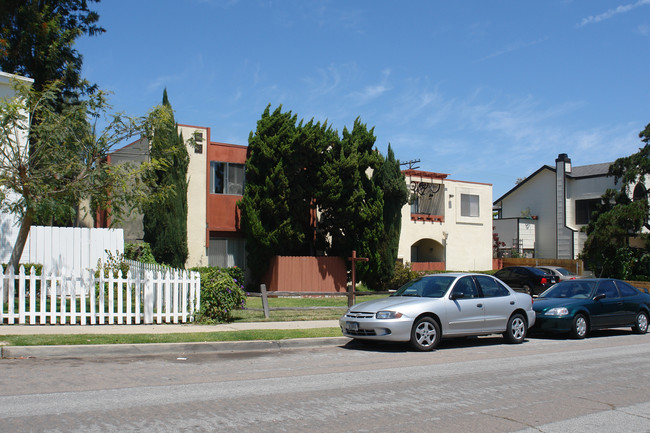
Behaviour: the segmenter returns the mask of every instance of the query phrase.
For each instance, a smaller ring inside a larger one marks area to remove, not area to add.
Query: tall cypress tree
[[[268,105],[258,122],[256,131],[250,133],[246,169],[246,185],[244,195],[238,204],[242,214],[242,226],[246,234],[248,263],[255,281],[261,279],[266,271],[271,257],[278,255],[311,255],[315,253],[316,238],[314,220],[316,212],[315,190],[319,187],[318,172],[324,148],[327,142],[324,137],[333,133],[327,126],[312,122],[297,124],[297,116],[289,112],[283,113],[281,105],[271,113]]]
[[[398,253],[400,233],[401,233],[402,208],[408,201],[408,189],[406,185],[404,175],[401,171],[399,161],[395,159],[393,151],[389,143],[386,158],[382,162],[379,167],[373,174],[373,180],[383,193],[383,233],[378,242],[378,248],[380,259],[377,267],[378,272],[369,276],[368,284],[376,287],[388,281],[393,276]]]
[[[150,116],[154,129],[150,144],[150,157],[163,162],[163,167],[155,171],[152,180],[159,189],[168,190],[163,200],[149,205],[145,211],[143,219],[144,231],[144,240],[149,243],[156,261],[178,268],[184,268],[188,256],[187,235],[187,173],[189,161],[189,156],[182,135],[178,134],[174,114],[165,89],[163,93],[162,105],[153,110]]]
[[[325,164],[322,169],[323,182],[319,202],[320,218],[319,227],[332,240],[327,250],[328,254],[348,258],[354,249],[359,257],[367,257],[369,262],[358,262],[357,267],[359,280],[367,280],[378,271],[377,267],[380,260],[378,243],[383,231],[383,193],[368,174],[370,170],[375,171],[381,162],[381,155],[373,149],[375,141],[374,128],[369,129],[357,118],[351,131],[344,127],[341,139],[328,148]]]

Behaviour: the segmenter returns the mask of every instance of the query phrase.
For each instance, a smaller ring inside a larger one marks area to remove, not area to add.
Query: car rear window
[[[533,274],[535,274],[540,276],[544,276],[548,273],[540,269],[531,267],[526,269],[530,270]]]

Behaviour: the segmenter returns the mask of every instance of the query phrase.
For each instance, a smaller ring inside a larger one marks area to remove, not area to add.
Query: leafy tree
[[[55,102],[49,102],[49,107],[60,113],[66,110],[65,104],[77,103],[83,94],[96,92],[97,88],[81,78],[82,56],[74,47],[75,41],[84,34],[92,36],[106,31],[97,25],[99,18],[98,14],[88,8],[88,2],[97,2],[100,0],[3,0],[0,10],[0,67],[3,71],[29,77],[35,80],[33,86],[37,92],[44,91],[47,85],[55,81],[59,83]],[[35,224],[50,224],[62,226],[74,226],[77,218],[79,205],[73,193],[68,195],[57,194],[57,213],[51,213],[52,207],[48,204],[34,207],[32,217]],[[30,120],[33,127],[41,123],[40,110],[35,110]],[[90,126],[77,122],[75,127],[82,136]],[[30,143],[39,140],[36,132],[30,134]],[[36,170],[36,161],[32,161],[32,168]],[[40,140],[39,148],[48,139]],[[29,146],[30,152],[36,146]]]
[[[83,92],[96,89],[81,78],[82,56],[74,47],[75,41],[84,34],[92,36],[103,33],[104,29],[97,25],[99,14],[88,9],[88,3],[100,1],[94,0],[3,0],[0,10],[0,67],[3,71],[34,78],[34,86],[37,91],[42,91],[48,82],[61,81],[61,97],[75,99]]]
[[[631,199],[630,187],[640,182],[645,183],[646,176],[650,173],[650,124],[638,135],[645,144],[636,154],[617,159],[610,167],[609,174],[614,176],[616,182],[621,182],[620,190],[608,190],[602,197],[601,203],[592,215],[591,220],[586,228],[587,238],[581,256],[589,268],[593,269],[596,275],[605,277],[628,278],[636,274],[647,274],[648,252],[648,235],[641,233],[643,226],[647,227],[649,209],[647,196]],[[631,248],[629,242],[630,236],[638,236],[646,241],[646,247],[642,249]]]
[[[158,164],[154,161],[136,169],[129,166],[110,167],[104,162],[112,146],[146,129],[146,125],[141,120],[115,115],[107,119],[107,125],[101,132],[96,129],[96,122],[90,123],[87,118],[96,120],[105,116],[108,106],[103,92],[98,92],[74,105],[58,105],[61,90],[57,84],[46,85],[43,91],[38,91],[19,81],[16,85],[17,98],[0,100],[0,210],[18,215],[20,222],[20,229],[9,264],[17,268],[31,226],[37,213],[57,215],[66,212],[69,204],[59,198],[71,198],[77,203],[88,200],[95,206],[110,208],[116,223],[134,207],[159,197],[142,182],[142,173]],[[36,124],[35,118],[41,119]]]
[[[162,163],[161,167],[151,173],[150,181],[155,189],[165,189],[167,194],[164,200],[153,202],[145,208],[143,219],[144,231],[144,241],[150,244],[154,256],[158,262],[179,268],[184,268],[188,255],[187,236],[187,173],[189,161],[189,156],[182,135],[178,134],[174,114],[165,88],[163,95],[162,106],[157,107],[150,115],[153,130],[150,148],[150,157]]]

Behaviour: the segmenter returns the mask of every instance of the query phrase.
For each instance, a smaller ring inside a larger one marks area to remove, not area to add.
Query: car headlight
[[[555,307],[557,308],[552,308],[545,312],[545,315],[554,316],[561,316],[568,315],[569,313],[568,309],[565,307]]]
[[[380,311],[376,313],[376,318],[379,319],[397,319],[402,317],[402,313],[397,312],[393,311]]]

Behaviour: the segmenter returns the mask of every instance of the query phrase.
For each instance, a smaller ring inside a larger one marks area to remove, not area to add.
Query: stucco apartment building
[[[449,179],[447,174],[415,170],[404,170],[405,179],[412,196],[411,202],[402,208],[402,223],[398,254],[398,259],[412,263],[414,270],[426,270],[443,269],[460,271],[483,270],[492,269],[492,185],[488,184]]]
[[[242,196],[244,185],[244,169],[247,147],[243,146],[212,141],[210,128],[190,125],[178,125],[179,132],[185,137],[193,137],[196,145],[187,145],[189,157],[187,198],[188,202],[187,230],[189,255],[186,265],[190,267],[196,266],[245,267],[245,249],[244,237],[240,227],[240,215],[236,203]],[[109,158],[109,163],[138,162],[146,161],[149,157],[147,138],[142,138],[112,153]],[[143,240],[142,214],[132,213],[122,225],[125,233],[125,242],[135,242]]]
[[[485,270],[492,268],[491,236],[492,231],[491,214],[492,185],[452,180],[445,174],[411,170],[405,172],[407,182],[416,199],[402,208],[402,232],[399,244],[398,258],[405,262],[417,262],[422,269]],[[194,137],[197,146],[187,146],[190,159],[188,170],[188,215],[187,219],[189,256],[186,266],[237,266],[245,268],[245,240],[240,224],[240,213],[236,204],[243,194],[245,177],[244,168],[248,147],[212,141],[210,128],[197,126],[179,125],[179,132],[185,137]],[[142,161],[148,158],[148,144],[145,139],[141,139],[111,154],[111,163],[137,160]],[[143,236],[141,215],[133,215],[124,226],[126,243],[141,240]]]

